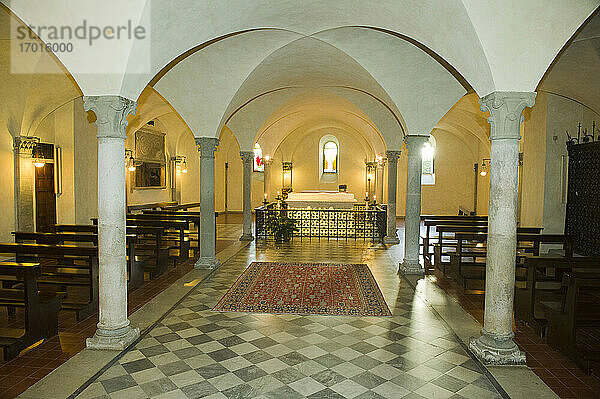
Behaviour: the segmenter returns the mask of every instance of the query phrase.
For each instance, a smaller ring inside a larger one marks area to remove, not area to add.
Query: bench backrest
[[[573,240],[572,236],[556,234],[537,234],[517,233],[517,242],[522,244],[527,243],[533,244],[528,252],[539,256],[540,246],[542,244],[562,244],[565,251],[565,257],[572,257]],[[462,244],[467,241],[478,242],[483,243],[487,242],[487,232],[482,232],[478,233],[456,233],[455,238],[457,241],[457,252],[462,251]]]

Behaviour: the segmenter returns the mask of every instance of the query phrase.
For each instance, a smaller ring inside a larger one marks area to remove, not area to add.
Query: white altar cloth
[[[357,202],[352,193],[332,191],[306,191],[302,192],[290,192],[286,201],[289,206],[295,208],[305,208],[309,207],[316,208],[352,209]]]

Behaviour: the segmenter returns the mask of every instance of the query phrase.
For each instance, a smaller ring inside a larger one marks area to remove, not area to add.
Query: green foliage
[[[272,234],[277,242],[285,242],[290,240],[294,232],[297,232],[298,230],[295,219],[289,218],[286,211],[274,211],[273,213],[267,216],[266,223],[266,227],[268,231]]]

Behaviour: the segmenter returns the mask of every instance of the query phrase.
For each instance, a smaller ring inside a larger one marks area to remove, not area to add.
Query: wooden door
[[[54,165],[51,163],[47,163],[42,167],[35,167],[36,218],[36,228],[38,232],[45,232],[52,231],[53,226],[56,224],[56,199],[54,185]]]

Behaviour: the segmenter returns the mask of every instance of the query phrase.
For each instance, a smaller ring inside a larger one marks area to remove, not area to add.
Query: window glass
[[[253,171],[258,172],[264,172],[264,166],[262,154],[262,150],[259,144],[257,142],[254,147],[254,156],[253,167]]]
[[[323,151],[323,173],[337,173],[338,147],[336,143],[332,141],[330,141],[324,144]]]

